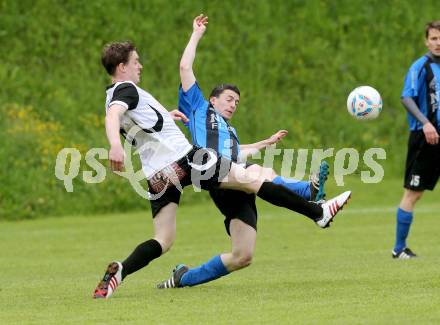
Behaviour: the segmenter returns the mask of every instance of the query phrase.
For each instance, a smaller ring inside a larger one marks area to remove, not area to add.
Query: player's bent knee
[[[267,178],[268,180],[272,180],[277,177],[277,175],[275,171],[271,168],[264,168],[268,171],[266,172]]]
[[[238,183],[231,187],[223,187],[224,188],[229,188],[238,190],[249,194],[252,193],[257,193],[259,189],[261,186],[262,182],[256,181],[254,180],[250,181],[249,180],[242,182],[238,182]],[[223,182],[220,186],[222,188]]]
[[[244,268],[250,266],[252,262],[252,256],[246,256],[241,258],[240,258],[238,263],[238,267],[240,268]]]
[[[236,265],[234,265],[236,269],[240,269],[248,266],[252,263],[253,255],[252,253],[248,252],[244,253],[241,253],[235,256],[234,263]]]
[[[255,181],[247,183],[244,186],[243,191],[249,194],[252,193],[257,193],[261,185],[261,182]]]

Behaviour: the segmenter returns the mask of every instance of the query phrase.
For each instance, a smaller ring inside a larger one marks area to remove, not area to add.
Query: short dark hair
[[[440,31],[440,20],[436,20],[438,21],[433,21],[426,24],[425,29],[425,38],[427,39],[429,34],[429,30],[432,29],[436,29]]]
[[[219,97],[225,90],[229,90],[233,91],[239,95],[240,97],[240,91],[237,86],[236,86],[232,84],[222,84],[218,85],[212,90],[210,95],[209,98],[214,97]]]
[[[128,41],[122,42],[115,42],[105,45],[102,51],[101,61],[104,67],[109,75],[113,75],[116,71],[116,67],[121,63],[127,64],[131,52],[136,50],[135,46],[132,42]]]

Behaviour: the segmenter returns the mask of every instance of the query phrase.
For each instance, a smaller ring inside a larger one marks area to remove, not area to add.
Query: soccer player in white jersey
[[[321,205],[307,201],[293,192],[281,186],[265,180],[262,176],[253,175],[241,167],[227,159],[217,155],[210,150],[190,145],[173,120],[181,118],[177,113],[171,114],[146,91],[137,86],[140,80],[142,68],[137,51],[132,42],[115,42],[105,46],[102,55],[102,62],[113,83],[107,88],[106,111],[106,132],[110,147],[109,156],[110,166],[113,171],[122,171],[124,167],[124,152],[120,137],[120,131],[139,152],[143,171],[147,179],[149,191],[154,199],[150,200],[153,217],[154,234],[152,238],[138,245],[130,255],[122,262],[114,261],[109,264],[103,278],[98,284],[94,292],[94,298],[109,298],[125,277],[148,265],[150,261],[160,256],[169,250],[175,239],[176,219],[176,210],[179,203],[182,187],[193,184],[205,190],[216,188],[233,189],[253,193],[272,204],[290,209],[311,218],[319,226],[325,229],[346,203],[352,193],[348,191]]]

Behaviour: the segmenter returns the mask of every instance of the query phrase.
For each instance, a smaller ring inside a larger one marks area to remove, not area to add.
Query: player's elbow
[[[192,70],[192,66],[184,62],[181,62],[179,66],[179,69],[181,73],[183,73],[188,72]]]

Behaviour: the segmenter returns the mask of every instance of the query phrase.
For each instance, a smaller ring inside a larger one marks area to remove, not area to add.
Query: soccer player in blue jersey
[[[439,178],[440,172],[440,146],[439,142],[440,124],[440,112],[439,108],[440,92],[440,21],[434,21],[427,24],[425,30],[425,44],[429,51],[411,65],[405,79],[403,91],[401,96],[402,102],[407,111],[410,132],[404,182],[404,192],[397,213],[396,241],[392,254],[393,258],[400,259],[408,259],[416,257],[415,253],[408,247],[406,243],[413,217],[413,213],[416,202],[421,198],[425,190],[433,190]]]
[[[189,118],[187,125],[191,133],[193,144],[202,147],[211,148],[221,156],[230,158],[234,162],[238,162],[241,151],[246,156],[277,142],[286,135],[288,131],[280,130],[268,139],[256,143],[245,145],[240,145],[236,130],[229,123],[237,108],[240,98],[240,91],[236,86],[229,84],[222,84],[215,87],[209,97],[209,101],[205,99],[197,82],[192,68],[198,43],[205,31],[208,20],[207,16],[201,15],[193,20],[193,32],[181,58],[180,66],[181,86],[179,90],[179,110]],[[191,269],[184,265],[178,265],[169,279],[158,284],[158,288],[168,288],[192,286],[208,282],[250,265],[253,256],[256,240],[257,212],[255,204],[255,195],[237,191],[216,188],[209,191],[211,197],[216,205],[225,217],[225,227],[231,238],[233,251],[216,256],[201,266]],[[287,188],[308,200],[322,199],[324,181],[327,171],[328,165],[321,165],[321,170],[319,183],[320,187],[316,194],[309,190],[314,187],[308,182],[302,182],[277,176],[272,169],[253,164],[246,166],[247,170],[264,175],[266,179]]]

